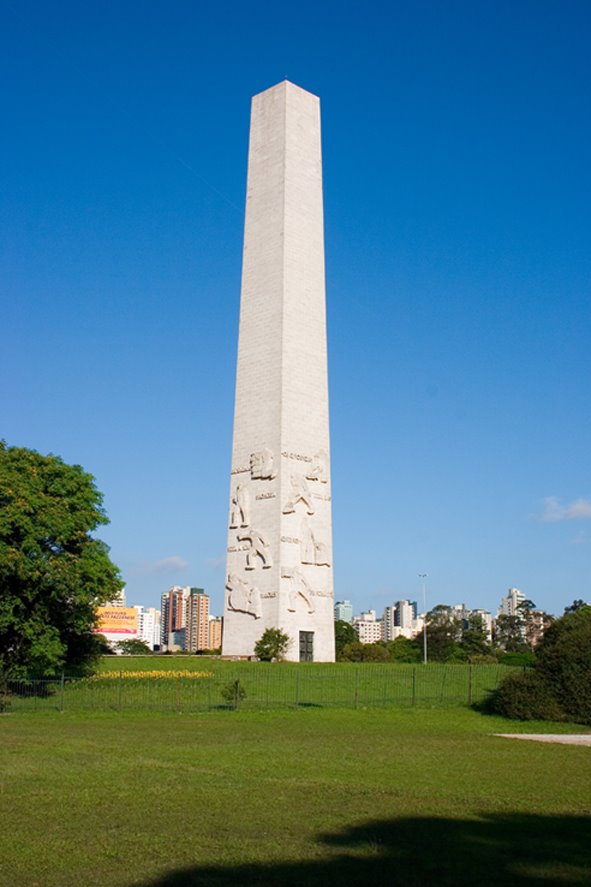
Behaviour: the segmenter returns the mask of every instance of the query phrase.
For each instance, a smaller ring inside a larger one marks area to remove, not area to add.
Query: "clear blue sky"
[[[222,608],[250,96],[286,78],[322,97],[336,597],[352,599],[356,611],[419,595],[419,572],[428,572],[428,603],[460,602],[493,609],[511,584],[556,614],[575,598],[591,599],[590,353],[591,213],[590,163],[591,5],[587,2],[485,2],[323,3],[86,2],[3,2],[0,59],[2,85],[1,204],[0,437],[84,465],[96,478],[112,523],[101,533],[125,577],[129,602],[155,605],[171,583],[204,586],[218,614]]]

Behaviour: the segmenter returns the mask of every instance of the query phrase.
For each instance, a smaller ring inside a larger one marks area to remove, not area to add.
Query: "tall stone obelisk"
[[[224,656],[250,656],[265,628],[281,628],[290,638],[287,660],[334,661],[334,638],[331,499],[325,305],[322,182],[319,98],[285,80],[253,98],[250,135],[229,518],[226,588],[222,651]]]

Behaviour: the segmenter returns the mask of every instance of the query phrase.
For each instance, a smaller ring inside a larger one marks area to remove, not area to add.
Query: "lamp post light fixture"
[[[422,581],[423,610],[424,610],[423,640],[423,661],[426,665],[428,660],[427,643],[427,618],[426,595],[426,579],[428,574],[420,572],[419,577]]]

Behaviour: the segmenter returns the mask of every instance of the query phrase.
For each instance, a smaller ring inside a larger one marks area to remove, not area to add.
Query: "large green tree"
[[[27,673],[46,675],[61,669],[85,669],[96,653],[97,640],[92,631],[96,622],[96,607],[114,597],[123,585],[118,570],[110,560],[107,546],[91,534],[100,526],[109,523],[102,505],[102,495],[96,488],[93,477],[77,465],[68,465],[54,455],[44,456],[29,449],[10,447],[0,440],[0,672],[13,677]]]
[[[555,621],[548,627],[539,646],[536,668],[543,680],[569,717],[587,723],[591,723],[591,606],[583,606]]]
[[[591,725],[591,606],[582,606],[555,621],[547,630],[538,648],[537,657],[532,669],[511,673],[491,695],[488,704],[491,709],[506,716],[525,720],[536,719],[560,720],[564,718]]]

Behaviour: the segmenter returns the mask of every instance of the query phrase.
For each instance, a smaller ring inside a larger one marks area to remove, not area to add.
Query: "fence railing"
[[[92,710],[193,712],[227,708],[260,709],[279,707],[332,707],[349,708],[411,706],[469,705],[483,699],[511,669],[500,665],[418,665],[357,664],[315,667],[286,667],[276,664],[254,664],[250,667],[217,673],[213,671],[179,671],[152,675],[146,672],[110,671],[87,678],[71,678],[65,675],[55,679],[8,681],[0,691],[0,711],[77,711]]]

